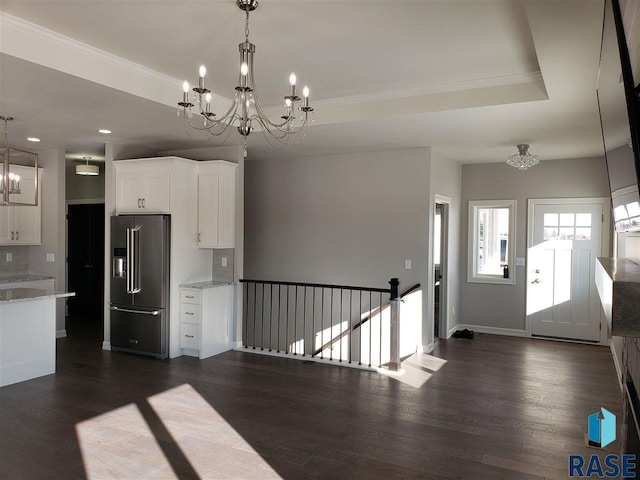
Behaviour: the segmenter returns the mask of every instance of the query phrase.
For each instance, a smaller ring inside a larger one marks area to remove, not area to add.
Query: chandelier
[[[2,199],[0,204],[5,205],[37,205],[38,199],[37,192],[38,172],[38,158],[37,154],[10,147],[8,141],[8,122],[14,120],[14,117],[1,115],[0,121],[4,121],[4,146],[0,148],[0,195]],[[28,202],[23,198],[11,198],[10,195],[18,195],[22,193],[20,182],[21,177],[16,171],[24,171],[31,168],[35,168],[34,182],[35,194],[32,202]]]
[[[526,170],[531,167],[539,163],[539,155],[533,155],[528,152],[529,146],[528,144],[521,144],[517,146],[518,150],[518,154],[509,155],[506,161],[507,164],[520,170]]]
[[[88,164],[89,160],[92,160],[92,157],[88,156],[84,156],[85,164],[80,164],[75,166],[75,171],[76,175],[91,176],[95,176],[99,175],[99,165]]]
[[[309,119],[309,115],[314,109],[309,106],[309,88],[304,86],[301,99],[296,92],[296,74],[290,73],[290,92],[285,97],[284,111],[279,121],[272,121],[266,114],[256,93],[254,76],[253,59],[255,51],[255,45],[249,42],[249,13],[258,7],[258,0],[236,0],[237,6],[246,13],[245,30],[245,41],[239,44],[240,60],[240,72],[232,103],[228,110],[219,116],[211,110],[212,93],[205,85],[206,66],[200,65],[198,86],[191,88],[186,80],[183,85],[183,99],[178,104],[178,116],[182,115],[186,123],[193,129],[207,132],[213,136],[228,135],[233,125],[244,138],[244,156],[247,157],[247,137],[257,126],[271,145],[274,140],[284,144],[297,143],[302,140]],[[192,124],[192,107],[196,107],[201,123]],[[296,120],[296,112],[300,112],[300,118]]]

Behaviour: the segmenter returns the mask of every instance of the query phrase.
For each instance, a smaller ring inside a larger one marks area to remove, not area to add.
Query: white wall
[[[468,232],[468,204],[470,200],[494,200],[513,199],[517,200],[516,223],[516,257],[526,258],[527,198],[566,198],[606,197],[610,195],[604,158],[579,159],[543,161],[526,171],[520,171],[503,163],[463,165],[462,170],[462,196],[460,258],[460,312],[459,323],[467,325],[524,331],[525,327],[525,267],[515,267],[516,285],[502,285],[471,283],[467,282]]]
[[[42,221],[41,225],[42,239],[41,246],[29,246],[29,272],[53,276],[55,280],[55,290],[64,291],[66,287],[66,229],[65,206],[65,151],[51,150],[39,153],[38,159],[39,165],[42,169],[41,199],[40,197]],[[56,301],[56,328],[58,336],[65,336],[65,298],[61,298]],[[46,262],[46,253],[54,253],[55,262]]]

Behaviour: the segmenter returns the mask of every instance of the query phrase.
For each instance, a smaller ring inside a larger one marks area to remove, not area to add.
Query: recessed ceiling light
[[[104,134],[110,134],[112,133],[111,130],[105,129],[99,129],[98,132]]]
[[[27,140],[31,142],[40,142],[40,139],[35,137],[28,137]]]

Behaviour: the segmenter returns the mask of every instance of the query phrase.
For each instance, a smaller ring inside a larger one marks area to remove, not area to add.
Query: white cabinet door
[[[123,165],[116,165],[117,174],[116,185],[116,209],[118,213],[170,213],[170,177],[168,165],[152,165],[127,164]]]
[[[204,290],[202,310],[201,340],[201,345],[199,358],[204,359],[231,349],[230,340],[230,331],[232,319],[233,291],[233,285],[226,285]]]
[[[198,175],[198,246],[202,248],[214,248],[218,246],[219,216],[219,209],[218,200],[220,188],[220,178],[218,174]]]
[[[38,184],[38,206],[0,206],[0,245],[41,245],[41,180]],[[21,193],[14,196],[12,200],[18,202],[22,201],[27,202],[33,202],[35,196],[34,169],[29,167],[13,166],[11,170],[20,175],[21,179],[20,184]],[[41,178],[41,169],[39,169],[39,181]]]
[[[139,209],[141,208],[141,175],[137,172],[117,172],[116,189],[116,208],[119,213],[139,213]]]
[[[203,248],[233,248],[235,232],[235,174],[237,165],[228,162],[214,161],[202,165],[198,179],[198,247]]]
[[[149,168],[145,168],[141,178],[142,186],[142,208],[145,213],[170,213],[170,178],[169,171],[165,168],[161,169]]]
[[[13,207],[7,206],[0,206],[0,245],[12,244],[12,215]]]

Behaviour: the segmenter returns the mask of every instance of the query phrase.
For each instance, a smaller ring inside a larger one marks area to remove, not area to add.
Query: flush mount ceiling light
[[[245,41],[239,44],[240,58],[240,72],[232,103],[228,110],[217,118],[211,107],[212,99],[211,91],[205,87],[206,69],[204,65],[200,65],[198,86],[191,89],[187,80],[183,85],[183,99],[179,103],[178,116],[182,115],[186,123],[193,129],[207,132],[214,137],[228,134],[231,126],[235,126],[244,139],[244,156],[247,157],[247,137],[253,130],[255,126],[259,126],[269,144],[274,140],[284,143],[297,143],[302,140],[308,121],[309,113],[314,111],[309,105],[309,88],[304,86],[302,100],[296,93],[296,76],[292,73],[289,78],[290,84],[289,94],[284,97],[285,102],[284,111],[280,121],[275,122],[268,118],[257,96],[254,78],[253,58],[256,49],[255,45],[249,42],[249,13],[258,7],[258,0],[236,0],[237,6],[246,13],[245,30]],[[195,105],[203,123],[196,125],[190,123],[193,116],[192,109]],[[300,112],[300,120],[296,123],[296,112]],[[299,107],[296,102],[303,101]]]
[[[105,129],[99,129],[98,132],[102,134],[111,134],[112,132],[111,130]]]
[[[529,146],[528,144],[521,144],[517,146],[518,150],[518,154],[511,155],[507,158],[506,163],[511,166],[523,171],[539,163],[539,155],[533,155],[528,152]]]
[[[4,121],[4,146],[0,148],[0,193],[2,200],[1,205],[26,206],[37,206],[38,202],[38,154],[10,147],[8,141],[8,122],[14,120],[14,117],[1,115],[0,121]],[[25,178],[33,178],[33,184],[25,183]],[[21,178],[23,180],[24,192],[21,186]]]
[[[95,176],[99,175],[99,165],[88,165],[88,161],[93,158],[86,156],[82,158],[87,162],[85,164],[76,165],[76,175]]]

